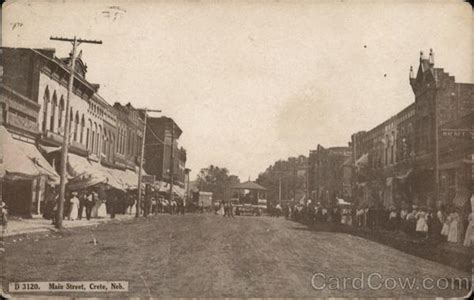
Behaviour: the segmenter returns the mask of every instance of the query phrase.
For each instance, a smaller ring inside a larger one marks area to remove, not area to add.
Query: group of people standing
[[[184,215],[186,208],[186,204],[183,198],[180,197],[174,198],[171,201],[161,196],[157,198],[152,197],[149,203],[150,203],[149,211],[151,214],[164,213],[168,213],[174,215]]]
[[[218,208],[215,213],[219,215],[223,215],[223,217],[235,218],[234,217],[234,208],[232,202],[229,200],[222,200],[220,203]]]
[[[91,188],[80,192],[74,191],[70,193],[70,197],[66,198],[64,205],[64,211],[63,218],[71,221],[80,220],[84,217],[88,220],[92,218],[103,218],[107,217],[107,211],[106,202],[111,215],[111,219],[115,217],[114,199],[108,199],[108,201],[103,197],[99,197],[98,192]],[[56,224],[57,220],[58,200],[59,196],[57,192],[53,190],[46,204],[43,215],[46,219],[52,220],[52,224]]]
[[[299,221],[333,223],[372,229],[380,228],[392,231],[401,231],[410,236],[441,241],[446,241],[452,243],[462,243],[464,246],[469,247],[474,245],[474,213],[472,212],[464,217],[453,207],[444,208],[442,205],[435,213],[432,209],[425,207],[419,207],[415,205],[408,208],[397,209],[394,207],[388,210],[381,207],[370,206],[362,207],[355,209],[349,206],[340,206],[326,207],[318,203],[311,205],[300,203],[292,206],[285,206],[283,210],[286,217]]]

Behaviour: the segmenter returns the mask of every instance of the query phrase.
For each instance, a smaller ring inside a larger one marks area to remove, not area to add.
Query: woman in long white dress
[[[427,219],[427,215],[424,209],[420,209],[422,210],[416,214],[415,218],[417,219],[416,228],[416,232],[425,236],[426,236],[428,229],[427,222],[426,217]]]
[[[469,223],[467,228],[466,231],[463,245],[467,247],[473,246],[474,244],[474,212],[471,212],[468,217],[468,221]]]
[[[73,192],[72,194],[72,198],[70,200],[70,216],[69,214],[70,220],[74,221],[78,216],[79,199],[77,197],[77,192]]]
[[[449,230],[447,240],[448,242],[457,243],[459,242],[460,226],[460,218],[458,213],[454,211],[450,214],[451,221],[449,226]]]
[[[446,216],[444,212],[442,210],[438,210],[437,215],[438,218],[442,225],[441,234],[446,240],[449,233],[449,227],[451,220],[451,219],[450,215]]]
[[[106,208],[105,201],[101,200],[100,201],[98,205],[97,216],[99,218],[103,218],[107,217],[107,213]]]

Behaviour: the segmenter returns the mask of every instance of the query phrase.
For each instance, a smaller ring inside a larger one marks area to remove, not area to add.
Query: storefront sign
[[[142,183],[147,184],[154,184],[155,182],[155,175],[142,175]]]
[[[472,129],[441,129],[441,132],[443,136],[456,137],[470,138],[474,138],[474,130]]]

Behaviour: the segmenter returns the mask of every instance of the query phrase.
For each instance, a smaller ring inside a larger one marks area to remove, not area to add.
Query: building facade
[[[173,173],[173,183],[178,186],[184,191],[185,185],[187,153],[185,149],[179,146],[179,138],[182,133],[181,128],[177,125],[173,119],[166,117],[147,117],[147,128],[145,140],[145,161],[144,168],[147,173],[151,175],[155,175],[156,180],[166,183],[170,183],[171,173]]]
[[[119,190],[136,188],[138,180],[137,171],[143,135],[143,121],[138,112],[131,104],[123,105],[116,103],[113,107],[98,93],[99,85],[86,81],[87,66],[79,56],[76,60],[74,78],[69,109],[66,113],[66,100],[70,75],[70,57],[62,58],[55,57],[55,49],[2,48],[2,85],[1,118],[2,124],[13,134],[22,135],[21,139],[35,146],[53,169],[59,172],[61,159],[60,154],[66,125],[69,130],[69,153],[67,167],[69,178],[67,188],[82,188],[100,183]],[[31,198],[32,213],[39,213],[48,188],[45,176],[40,176],[32,180],[31,195],[26,198]],[[17,180],[13,185],[18,186],[22,184]]]
[[[311,150],[309,154],[308,163],[308,181],[311,200],[319,202],[323,205],[329,206],[334,204],[337,198],[346,198],[350,196],[345,193],[347,181],[346,180],[345,165],[346,161],[352,157],[352,149],[349,147],[337,147],[325,148],[319,144],[316,150]]]
[[[415,101],[400,112],[368,132],[363,131],[352,135],[352,146],[355,160],[354,189],[360,204],[367,205],[379,204],[388,208],[392,206],[405,206],[413,204],[434,207],[441,204],[463,206],[468,200],[472,191],[472,156],[474,149],[472,138],[472,114],[474,110],[474,84],[455,83],[455,78],[443,70],[434,66],[434,54],[432,50],[427,58],[421,53],[417,72],[410,68],[409,81],[415,96]]]

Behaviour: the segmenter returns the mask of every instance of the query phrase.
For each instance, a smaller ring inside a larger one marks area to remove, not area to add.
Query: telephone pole
[[[138,177],[138,197],[136,207],[136,218],[140,217],[141,204],[142,196],[142,190],[141,186],[142,176],[142,172],[144,160],[144,156],[145,144],[146,137],[147,119],[147,113],[150,112],[161,112],[161,110],[154,110],[145,108],[143,109],[136,109],[144,111],[144,120],[143,133],[141,149],[140,156],[140,161]]]
[[[172,124],[171,137],[171,142],[170,161],[170,192],[169,190],[170,196],[170,204],[174,199],[173,189],[174,179],[174,122],[175,121],[171,120]]]
[[[66,174],[67,159],[68,155],[69,139],[70,130],[69,129],[69,123],[72,120],[69,120],[70,98],[71,98],[74,79],[75,65],[77,47],[83,43],[102,44],[102,41],[94,40],[77,39],[75,35],[74,38],[50,37],[50,40],[60,41],[71,42],[73,47],[72,52],[70,64],[70,75],[66,100],[66,105],[65,110],[66,114],[65,119],[65,125],[64,132],[62,149],[61,153],[60,174],[60,183],[59,200],[57,212],[56,225],[55,223],[56,228],[61,229],[62,227],[63,215],[65,196]]]

